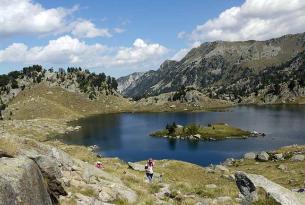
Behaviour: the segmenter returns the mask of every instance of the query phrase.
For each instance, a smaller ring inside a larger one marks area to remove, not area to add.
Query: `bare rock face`
[[[131,189],[123,184],[121,179],[103,170],[97,168],[93,165],[72,157],[63,151],[55,147],[48,145],[29,139],[10,136],[1,136],[4,138],[8,138],[14,142],[16,146],[20,147],[19,154],[10,158],[4,157],[0,159],[0,205],[46,205],[57,204],[66,201],[68,203],[71,197],[77,200],[77,204],[106,204],[118,199],[126,200],[130,203],[134,203],[137,199],[137,194]],[[94,195],[81,195],[78,190],[88,190],[93,191]],[[73,191],[68,194],[66,191],[69,186]]]
[[[134,73],[133,73],[127,76],[123,77],[117,79],[118,85],[118,91],[121,92],[127,89],[134,84],[136,80],[140,78],[140,77],[144,74],[140,72],[136,72]]]
[[[19,157],[15,158],[1,158],[0,161],[1,166],[0,167],[0,205],[6,205],[29,204],[52,205],[52,203],[49,193],[48,195],[47,187],[45,183],[41,172],[39,168],[35,162],[25,157]]]

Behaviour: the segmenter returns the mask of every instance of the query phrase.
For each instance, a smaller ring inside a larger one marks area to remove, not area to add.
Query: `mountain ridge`
[[[269,67],[282,65],[290,60],[301,52],[305,50],[305,33],[291,34],[276,38],[264,41],[256,41],[252,40],[231,42],[223,41],[210,42],[201,44],[199,47],[191,49],[181,61],[175,61],[167,60],[163,62],[158,70],[148,71],[132,83],[134,84],[121,92],[124,96],[132,97],[138,99],[149,96],[156,96],[163,93],[170,92],[174,92],[178,90],[183,86],[189,86],[205,91],[211,87],[216,87],[227,86],[240,79],[248,72],[256,74]],[[119,78],[118,82],[120,86]]]

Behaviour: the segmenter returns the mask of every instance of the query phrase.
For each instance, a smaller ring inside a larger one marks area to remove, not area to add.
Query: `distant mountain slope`
[[[142,72],[137,72],[133,73],[127,76],[121,77],[117,79],[118,85],[118,91],[123,94],[124,94],[123,91],[127,89],[131,89],[131,86],[134,85],[134,82],[141,77],[144,73]]]
[[[279,103],[305,103],[305,50],[287,62],[277,66],[270,66],[256,73],[249,70],[234,82],[227,86],[216,86],[203,90],[203,92],[211,97],[215,97],[228,100],[244,103],[266,103],[270,104]]]
[[[145,73],[122,91],[126,96],[138,98],[146,96],[153,96],[168,92],[176,91],[183,86],[191,86],[197,89],[206,90],[212,87],[216,88],[226,87],[244,77],[249,73],[257,74],[267,68],[274,66],[278,66],[290,60],[301,52],[305,50],[305,33],[302,34],[288,35],[278,38],[265,41],[226,42],[221,41],[205,43],[198,47],[193,49],[180,61],[172,61],[168,60],[163,63],[157,71],[149,71]]]

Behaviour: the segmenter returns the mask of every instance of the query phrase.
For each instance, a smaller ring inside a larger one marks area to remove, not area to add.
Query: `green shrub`
[[[200,126],[194,123],[191,124],[187,126],[186,125],[185,131],[186,129],[186,134],[191,135],[193,135],[198,134],[200,127]]]

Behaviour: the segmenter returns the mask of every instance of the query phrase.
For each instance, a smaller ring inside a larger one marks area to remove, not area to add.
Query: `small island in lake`
[[[255,131],[252,132],[243,130],[229,125],[225,123],[220,123],[210,124],[207,126],[202,126],[198,124],[194,123],[187,125],[183,126],[181,125],[177,125],[174,121],[174,123],[166,125],[165,129],[154,132],[150,134],[152,136],[169,138],[180,139],[191,139],[214,140],[220,140],[230,138],[244,138],[260,136],[264,136],[264,133],[259,133]]]

